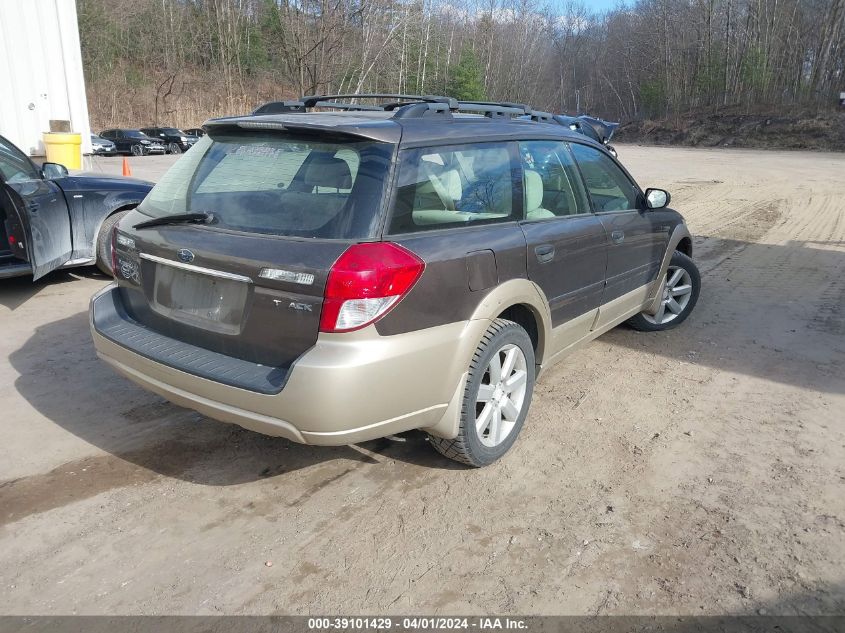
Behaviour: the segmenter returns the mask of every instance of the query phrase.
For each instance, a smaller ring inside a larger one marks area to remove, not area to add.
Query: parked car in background
[[[188,134],[197,137],[198,139],[203,137],[206,133],[203,128],[190,128],[185,130],[186,134]]]
[[[663,189],[641,189],[626,170],[598,143],[561,125],[512,119],[530,107],[393,94],[302,97],[299,110],[277,115],[230,117],[206,122],[207,135],[165,174],[141,205],[122,220],[114,231],[115,283],[93,297],[90,310],[93,340],[99,356],[128,378],[184,407],[260,432],[316,445],[346,445],[414,429],[427,431],[432,445],[445,456],[475,466],[488,465],[509,451],[524,424],[538,372],[623,321],[645,332],[664,330],[680,325],[694,309],[701,285],[688,229]],[[371,112],[339,99],[387,99]],[[321,105],[342,112],[307,112]]]
[[[157,139],[164,143],[167,153],[172,154],[179,154],[189,149],[198,141],[198,137],[173,127],[148,127],[146,128],[141,128],[141,132],[152,138]]]
[[[107,139],[91,134],[91,141],[93,154],[98,155],[113,155],[117,153],[117,149],[115,143]]]
[[[615,157],[619,156],[615,149],[609,142],[620,123],[613,123],[585,115],[573,116],[541,112],[537,113],[524,115],[518,118],[525,120],[532,120],[557,124],[568,128],[573,131],[581,134],[605,146],[608,152]]]
[[[109,129],[101,132],[99,136],[109,140],[115,144],[118,153],[140,156],[151,154],[163,154],[167,151],[164,143],[158,139],[150,137],[139,130],[135,129]]]
[[[553,115],[554,121],[586,136],[605,146],[610,153],[615,157],[618,155],[615,149],[609,142],[620,123],[613,123],[585,115],[575,117],[564,115]]]
[[[36,279],[57,268],[95,264],[104,272],[111,273],[111,231],[120,218],[142,201],[152,187],[152,183],[130,178],[82,174],[71,177],[64,166],[53,163],[45,163],[39,167],[7,139],[0,137],[0,278],[29,275]]]

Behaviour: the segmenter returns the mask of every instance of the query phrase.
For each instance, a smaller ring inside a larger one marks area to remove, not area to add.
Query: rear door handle
[[[614,230],[611,234],[611,238],[614,243],[619,244],[624,241],[624,231],[620,230]]]
[[[550,244],[544,244],[535,247],[535,254],[539,263],[546,263],[553,260],[555,252],[555,247]]]

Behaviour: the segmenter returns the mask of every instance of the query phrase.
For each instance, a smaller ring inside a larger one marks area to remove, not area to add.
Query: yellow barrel
[[[63,165],[69,169],[81,169],[81,134],[73,133],[43,133],[43,140],[46,150],[46,161],[56,163]]]

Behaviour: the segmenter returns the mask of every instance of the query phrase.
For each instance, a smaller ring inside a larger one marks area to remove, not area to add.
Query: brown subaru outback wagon
[[[625,321],[641,331],[676,327],[692,312],[701,280],[691,257],[692,240],[681,215],[667,207],[669,195],[660,189],[641,190],[623,167],[600,145],[521,105],[458,102],[447,97],[368,96],[379,104],[365,107],[341,95],[287,102],[280,113],[216,119],[205,123],[207,134],[171,168],[140,205],[123,218],[113,232],[114,283],[91,299],[91,329],[98,355],[126,377],[176,403],[259,432],[319,446],[354,443],[413,429],[423,429],[442,454],[476,467],[494,462],[512,446],[524,424],[538,373],[580,345]]]

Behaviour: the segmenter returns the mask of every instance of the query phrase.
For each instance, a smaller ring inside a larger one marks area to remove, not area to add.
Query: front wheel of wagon
[[[691,313],[697,302],[700,290],[701,280],[699,271],[692,259],[677,250],[673,255],[666,273],[658,290],[660,294],[660,301],[656,313],[643,312],[629,319],[628,323],[632,328],[642,331],[660,331],[673,328],[681,324]]]

